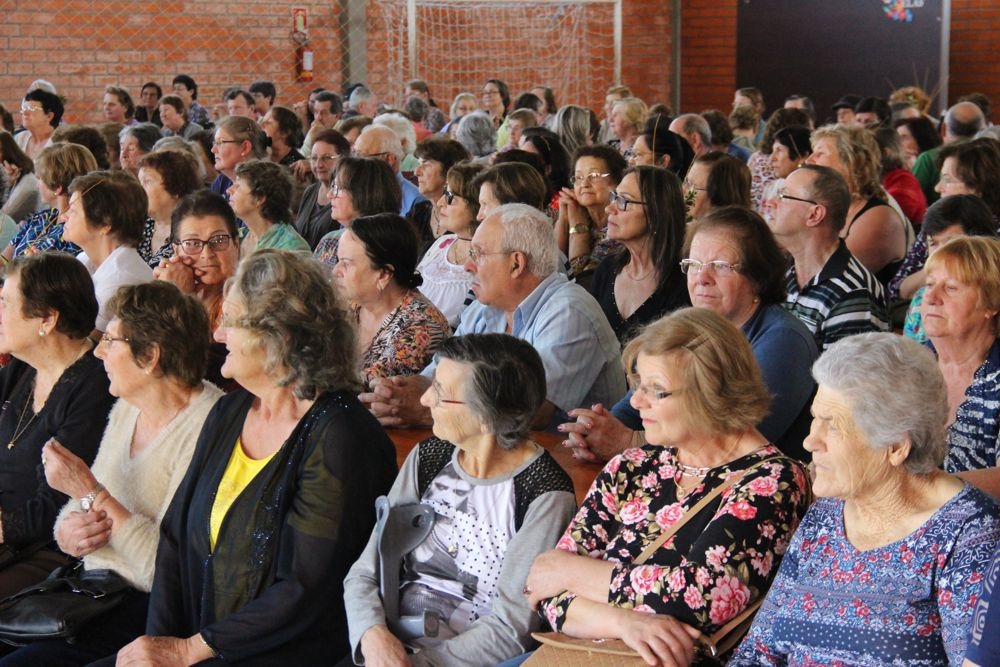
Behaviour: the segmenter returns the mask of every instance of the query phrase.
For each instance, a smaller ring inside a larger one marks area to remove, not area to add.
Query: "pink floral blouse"
[[[616,563],[609,585],[608,604],[649,613],[668,614],[710,634],[766,593],[798,522],[807,508],[809,495],[806,471],[802,463],[781,455],[777,448],[770,445],[710,471],[702,484],[678,501],[676,481],[679,477],[675,449],[653,446],[628,450],[610,461],[596,479],[588,495],[556,547]],[[771,457],[776,457],[753,470],[692,519],[640,566],[632,563],[642,551],[712,489],[733,475]],[[559,630],[575,594],[569,591],[543,602],[542,611],[554,629]]]

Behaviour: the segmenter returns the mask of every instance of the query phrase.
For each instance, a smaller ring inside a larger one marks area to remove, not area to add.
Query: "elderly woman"
[[[302,196],[294,225],[297,231],[314,250],[324,235],[335,229],[339,224],[331,218],[331,189],[334,170],[340,158],[349,156],[351,152],[351,144],[338,131],[329,129],[317,132],[310,148],[311,153],[308,159],[315,182],[307,187]]]
[[[573,160],[574,165],[573,188],[563,188],[559,201],[559,214],[555,224],[556,237],[561,250],[569,258],[572,275],[583,275],[593,271],[600,262],[620,247],[618,243],[607,240],[608,206],[612,192],[617,188],[627,167],[627,162],[618,151],[608,146],[585,146],[577,151]]]
[[[209,188],[214,192],[226,195],[235,178],[235,169],[241,163],[251,159],[263,160],[267,158],[266,144],[267,138],[263,131],[254,120],[241,116],[228,116],[219,122],[216,128],[212,152],[215,157],[215,167],[219,174]]]
[[[148,203],[148,215],[153,224],[147,226],[137,250],[151,268],[156,268],[173,255],[171,232],[171,218],[173,211],[180,199],[202,187],[197,160],[194,156],[186,152],[171,150],[160,150],[144,156],[138,162],[139,171],[138,176],[139,182],[146,194]]]
[[[461,92],[456,95],[450,107],[449,121],[441,130],[441,134],[454,138],[461,118],[478,110],[478,102],[475,95],[469,92]]]
[[[948,391],[948,446],[945,468],[992,492],[997,492],[996,468],[1000,462],[998,439],[1000,435],[1000,403],[998,399],[1000,372],[1000,315],[1000,239],[985,237],[960,237],[947,242],[929,257],[926,268],[927,280],[920,311],[923,327],[945,379]]]
[[[550,455],[530,439],[530,424],[546,396],[545,372],[537,352],[528,343],[504,334],[472,334],[446,340],[438,351],[434,381],[420,400],[432,412],[434,437],[419,443],[407,458],[389,494],[390,514],[411,503],[421,503],[434,510],[434,527],[423,541],[402,555],[398,592],[393,583],[380,581],[377,557],[380,536],[376,533],[344,582],[354,659],[372,667],[409,661],[414,665],[492,665],[519,654],[533,643],[529,635],[541,622],[520,592],[532,558],[553,545],[575,509],[571,481]],[[407,646],[417,651],[407,657]],[[399,610],[400,618],[387,610]]]
[[[840,232],[852,254],[885,285],[893,278],[914,239],[914,232],[908,220],[890,203],[891,199],[880,182],[881,160],[877,143],[871,133],[860,125],[837,125],[820,127],[811,136],[813,152],[805,162],[832,168],[843,176],[849,187],[852,199],[846,223]]]
[[[134,117],[135,113],[135,104],[127,90],[119,86],[109,85],[105,87],[102,105],[104,120],[129,126],[138,124]]]
[[[654,114],[647,120],[641,133],[636,137],[628,163],[633,166],[659,166],[667,169],[683,180],[686,176],[694,157],[693,149],[684,137],[669,130],[671,118],[663,114]]]
[[[801,322],[782,307],[785,293],[783,253],[762,217],[742,207],[726,207],[708,214],[688,227],[681,269],[687,276],[687,289],[693,306],[712,310],[739,327],[748,340],[768,390],[773,396],[770,411],[757,427],[761,433],[788,455],[803,460],[809,459],[801,446],[809,426],[808,408],[815,389],[809,370],[818,353],[813,337]],[[559,427],[568,437],[565,446],[576,448],[574,454],[582,458],[606,460],[628,447],[642,443],[643,426],[638,412],[629,405],[629,394],[609,411],[600,405],[574,410],[568,414],[576,419]]]
[[[978,236],[997,237],[997,223],[990,210],[981,198],[971,195],[960,194],[941,199],[928,209],[921,227],[921,233],[926,240],[928,252],[932,254],[953,238],[964,236]],[[920,313],[926,286],[922,286],[914,294],[910,302],[903,328],[903,334],[921,343],[927,340],[922,326]]]
[[[9,265],[0,295],[0,352],[13,355],[14,359],[0,371],[0,400],[6,408],[0,413],[0,437],[7,445],[0,448],[0,520],[0,596],[6,597],[40,580],[66,561],[51,545],[53,524],[59,509],[68,498],[45,482],[42,464],[42,446],[51,438],[88,464],[92,462],[112,404],[107,376],[91,353],[92,344],[87,337],[93,329],[98,310],[90,277],[81,263],[65,253],[49,252],[16,259]]]
[[[372,216],[358,218],[341,237],[338,248],[338,262],[333,270],[334,279],[344,296],[351,302],[352,318],[357,330],[357,353],[362,381],[367,392],[375,378],[417,374],[427,366],[440,343],[449,333],[448,321],[442,313],[416,289],[423,282],[420,274],[415,272],[417,257],[416,235],[409,223],[398,214],[384,213]]]
[[[52,135],[61,122],[64,110],[62,100],[56,95],[45,90],[35,89],[26,94],[21,105],[21,125],[25,131],[20,133],[15,136],[16,143],[30,158],[35,159],[43,149],[52,145]]]
[[[497,151],[496,131],[492,121],[488,115],[482,112],[473,112],[462,117],[458,124],[454,139],[461,144],[476,162],[488,164],[492,155]]]
[[[177,136],[188,139],[204,129],[201,124],[189,121],[182,98],[178,95],[166,95],[159,102],[160,117],[163,125],[163,136]]]
[[[962,194],[981,197],[990,210],[995,220],[1000,220],[1000,148],[994,139],[981,138],[966,142],[956,142],[943,147],[939,154],[941,177],[934,189],[944,198]],[[889,286],[890,298],[911,298],[919,287],[924,285],[926,274],[923,268],[928,255],[926,237],[922,229]]]
[[[484,84],[481,101],[481,108],[491,119],[494,128],[501,128],[505,120],[509,110],[511,99],[507,84],[500,79],[488,79]],[[494,146],[494,148],[507,143],[505,135],[502,142]]]
[[[39,182],[34,173],[34,162],[20,148],[10,134],[0,131],[0,165],[3,169],[7,187],[6,198],[0,208],[0,214],[7,215],[16,222],[21,222],[33,214],[48,207],[43,203],[40,194]]]
[[[402,192],[398,180],[389,165],[382,160],[356,157],[343,157],[339,161],[334,172],[331,194],[331,218],[341,226],[323,236],[314,251],[315,258],[332,268],[337,264],[337,249],[340,237],[356,218],[384,213],[399,213],[402,201]]]
[[[189,665],[217,657],[229,663],[307,665],[334,664],[348,653],[347,624],[343,603],[343,578],[362,550],[375,522],[371,506],[391,485],[396,469],[394,447],[377,422],[358,402],[353,329],[324,269],[304,253],[261,250],[247,258],[230,284],[216,337],[229,350],[222,372],[244,387],[220,400],[207,419],[188,470],[163,521],[146,633],[118,653],[118,664]]]
[[[22,255],[57,250],[73,254],[81,252],[78,246],[64,238],[60,212],[68,210],[70,184],[78,177],[97,170],[97,163],[88,149],[76,144],[56,144],[42,150],[35,159],[35,166],[38,176],[40,196],[49,207],[28,217],[3,252],[3,258],[9,260]]]
[[[296,162],[305,159],[299,150],[304,138],[300,122],[294,111],[284,106],[272,106],[260,120],[260,124],[270,141],[270,160],[284,166],[289,167]]]
[[[465,269],[471,247],[471,240],[478,223],[477,217],[479,209],[478,190],[474,185],[474,180],[482,170],[482,165],[458,164],[448,170],[444,192],[436,203],[437,215],[444,233],[427,250],[417,267],[417,271],[424,279],[419,288],[422,294],[444,314],[453,330],[457,327],[474,276]]]
[[[554,122],[554,128],[561,142],[568,152],[572,155],[594,143],[594,117],[589,109],[575,105],[565,105],[557,111]]]
[[[648,111],[646,104],[638,98],[628,97],[614,103],[609,119],[609,125],[616,138],[610,141],[609,145],[619,150],[627,160],[632,154],[634,143],[640,135],[647,117]]]
[[[78,257],[91,275],[100,310],[96,320],[96,331],[105,331],[111,317],[106,305],[121,286],[150,281],[153,277],[152,271],[136,250],[142,235],[148,204],[144,190],[134,178],[121,172],[97,171],[77,178],[71,184],[69,206],[61,217],[64,223],[63,234],[65,239],[79,246],[83,251]]]
[[[139,160],[144,156],[152,151],[154,146],[161,137],[160,129],[152,123],[143,123],[132,126],[128,126],[121,130],[119,137],[120,146],[119,157],[121,168],[138,177],[139,171]]]
[[[805,447],[813,454],[815,473],[813,489],[819,499],[806,514],[749,633],[729,665],[846,664],[867,666],[961,664],[973,613],[990,558],[1000,538],[997,503],[939,468],[947,450],[944,427],[947,418],[949,390],[930,353],[914,342],[890,333],[868,333],[842,339],[827,350],[812,369],[819,386],[812,408],[814,420]]]
[[[159,113],[159,101],[163,96],[163,92],[161,86],[151,80],[143,84],[139,96],[140,103],[136,107],[135,119],[140,123],[151,123],[159,127],[163,126]]]
[[[443,136],[431,136],[419,143],[414,154],[418,161],[414,173],[420,193],[434,204],[429,222],[429,229],[422,230],[420,235],[425,246],[442,235],[446,231],[442,225],[439,203],[447,188],[447,174],[454,165],[470,159],[470,154],[462,144]]]
[[[240,254],[242,259],[259,249],[273,249],[310,252],[309,245],[288,222],[293,186],[291,178],[279,164],[264,160],[248,160],[236,166],[233,183],[227,191],[230,204],[236,214],[246,225],[248,232],[242,240]]]
[[[713,210],[726,206],[737,206],[750,207],[751,175],[749,168],[739,159],[721,152],[714,151],[697,157],[693,162],[683,183],[688,218],[693,222]]]
[[[126,581],[130,590],[116,608],[97,618],[71,642],[64,640],[38,641],[1,660],[2,667],[20,665],[83,664],[114,653],[144,632],[161,520],[187,468],[204,421],[222,392],[202,380],[209,337],[205,312],[200,303],[165,282],[155,282],[121,288],[108,306],[113,318],[95,353],[104,363],[112,395],[120,398],[109,416],[108,425],[92,467],[53,439],[45,445],[41,454],[48,485],[71,498],[57,517],[54,532],[61,551],[83,559],[85,570],[110,569]]]
[[[606,208],[607,220],[607,239],[621,244],[622,250],[603,259],[597,268],[590,288],[622,345],[635,336],[641,327],[680,307],[691,305],[679,264],[684,235],[684,206],[680,182],[671,172],[659,167],[634,167],[626,170],[616,191],[612,191]]]
[[[605,467],[555,549],[537,557],[524,587],[532,605],[538,604],[553,628],[578,638],[621,638],[649,664],[672,664],[676,656],[668,646],[692,645],[691,630],[711,635],[764,595],[809,499],[805,466],[783,454],[754,428],[768,411],[769,397],[746,339],[736,327],[709,309],[689,307],[651,324],[625,348],[624,363],[631,373],[632,403],[640,412],[650,446],[625,451]],[[696,513],[665,542],[657,540],[699,502],[726,483],[732,483],[719,500],[709,500],[710,513]]]

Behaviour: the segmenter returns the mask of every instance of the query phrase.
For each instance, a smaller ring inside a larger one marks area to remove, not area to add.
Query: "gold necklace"
[[[7,450],[12,450],[16,442],[26,431],[31,425],[39,413],[37,411],[22,428],[22,422],[27,410],[28,406],[32,401],[33,395],[33,391],[29,391],[27,396],[12,437],[7,446]]]

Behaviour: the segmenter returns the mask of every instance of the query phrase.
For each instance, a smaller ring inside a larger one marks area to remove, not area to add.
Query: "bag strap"
[[[672,537],[688,522],[716,498],[740,481],[749,473],[769,461],[778,459],[778,456],[771,456],[760,461],[756,464],[730,477],[722,484],[713,489],[672,525],[658,536],[652,543],[647,546],[632,563],[636,565],[641,565],[649,558],[667,541]]]
[[[709,637],[701,642],[710,656],[715,657],[723,655],[735,646],[745,633],[747,628],[740,632],[735,632],[745,623],[752,621],[756,612],[763,602],[766,595],[761,596]]]

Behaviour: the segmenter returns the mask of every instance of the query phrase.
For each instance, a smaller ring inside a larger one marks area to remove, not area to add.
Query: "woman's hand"
[[[591,409],[580,408],[569,411],[568,415],[576,420],[564,423],[557,427],[560,432],[567,434],[567,439],[562,442],[563,446],[572,449],[575,458],[593,462],[605,462],[634,444],[636,432],[628,428],[608,411],[601,403],[593,405]]]
[[[56,526],[55,535],[58,546],[65,553],[75,557],[83,557],[106,545],[111,537],[113,523],[104,511],[82,512],[74,511],[67,514]]]
[[[153,272],[154,279],[172,283],[185,293],[194,293],[197,289],[199,282],[197,272],[193,265],[194,260],[184,255],[175,255],[167,259],[162,260]]]
[[[612,634],[621,638],[629,647],[638,652],[648,665],[662,667],[687,667],[693,661],[695,641],[701,634],[699,630],[680,622],[668,615],[651,614],[629,610],[621,610],[629,613],[617,615],[617,630]]]
[[[365,660],[366,667],[412,667],[412,663],[402,643],[389,630],[385,625],[375,625],[370,628],[362,635],[360,647]]]
[[[199,634],[186,639],[176,637],[144,635],[127,645],[117,653],[116,667],[188,667],[213,657],[211,650],[201,640]]]
[[[46,479],[50,487],[71,497],[80,498],[90,493],[97,485],[97,481],[87,465],[77,456],[62,446],[54,439],[50,439],[42,448],[42,461]]]
[[[540,554],[536,557],[529,572],[525,585],[525,593],[528,597],[529,605],[534,609],[541,600],[550,598],[569,590],[579,597],[606,603],[612,574],[615,563],[597,558],[576,554],[560,549],[551,549]]]

